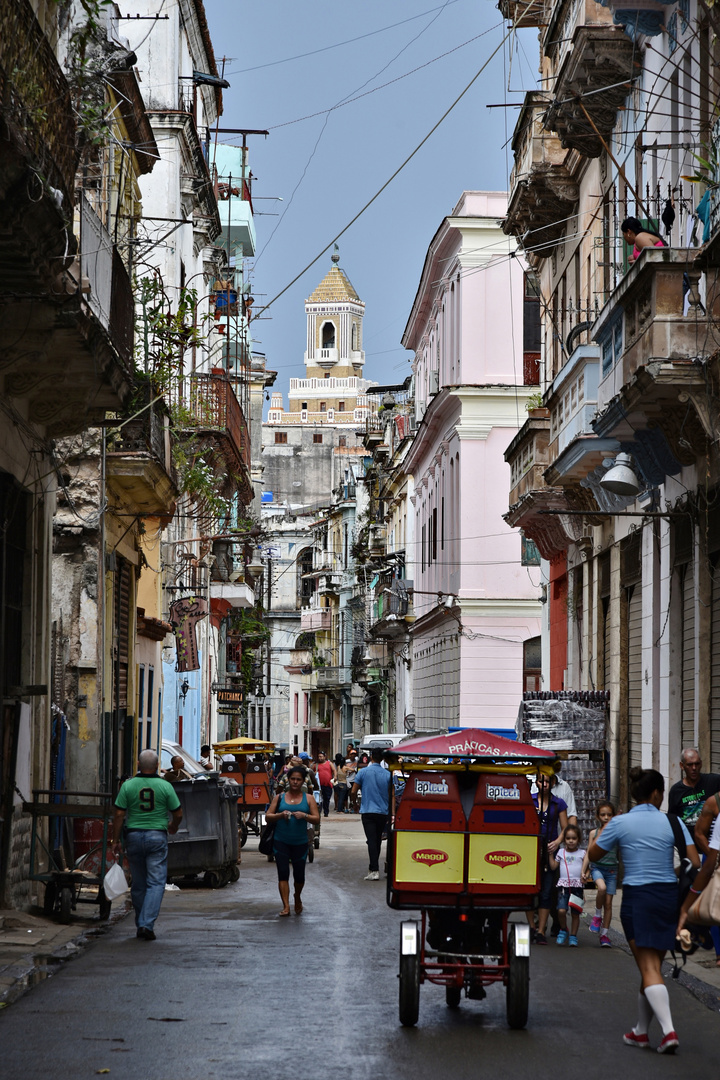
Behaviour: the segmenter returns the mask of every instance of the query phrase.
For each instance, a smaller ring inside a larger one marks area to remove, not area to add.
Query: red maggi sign
[[[438,864],[446,862],[450,856],[445,852],[433,849],[422,849],[412,852],[412,859],[418,862],[428,864]]]
[[[499,866],[502,870],[509,866],[516,865],[521,862],[521,857],[517,852],[503,851],[493,851],[485,854],[485,861],[493,865]]]

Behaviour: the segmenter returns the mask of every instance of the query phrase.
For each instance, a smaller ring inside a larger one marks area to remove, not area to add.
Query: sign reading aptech
[[[416,850],[412,854],[412,859],[417,862],[428,864],[437,864],[447,862],[449,857],[447,852],[433,849]]]
[[[511,866],[516,865],[521,862],[521,857],[517,852],[497,850],[488,852],[484,856],[485,861],[493,865],[498,866],[502,869]]]

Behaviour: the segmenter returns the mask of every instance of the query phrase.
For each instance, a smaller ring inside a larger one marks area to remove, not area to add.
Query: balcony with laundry
[[[637,432],[655,430],[663,433],[664,444],[673,459],[664,460],[664,466],[689,465],[706,449],[708,440],[717,438],[707,394],[708,364],[715,364],[714,328],[720,313],[719,269],[688,260],[686,249],[645,248],[616,286],[595,322],[592,335],[601,348],[601,370],[598,394],[598,415],[592,425],[597,434],[625,441],[637,439]]]

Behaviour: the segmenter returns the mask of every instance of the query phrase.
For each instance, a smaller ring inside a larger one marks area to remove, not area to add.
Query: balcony
[[[512,507],[533,492],[544,491],[547,486],[544,479],[543,474],[549,463],[548,449],[550,434],[550,421],[548,409],[531,409],[528,419],[509,445],[503,456],[511,468],[510,506]]]
[[[218,144],[213,150],[214,162],[218,172],[218,181],[216,185],[216,195],[222,230],[219,246],[226,247],[231,254],[236,252],[246,257],[254,257],[256,249],[256,237],[252,204],[249,185],[243,177],[248,175],[247,161],[243,157],[248,152],[239,147]]]
[[[505,233],[526,236],[525,245],[541,256],[543,245],[553,243],[564,233],[568,216],[572,213],[578,198],[578,186],[566,167],[567,152],[561,145],[560,140],[543,127],[543,116],[548,104],[546,94],[534,91],[527,94],[518,119],[512,144],[515,162],[510,178],[511,195],[504,227]]]
[[[406,637],[410,626],[415,620],[411,602],[413,580],[395,578],[382,585],[373,602],[373,619],[370,629],[370,636],[376,639],[391,640]]]
[[[169,426],[167,410],[162,402],[156,402],[137,416],[120,424],[118,431],[109,433],[106,466],[108,486],[137,514],[151,515],[169,521],[173,516],[178,495],[176,474],[171,454]]]
[[[330,368],[339,362],[339,353],[337,348],[333,347],[327,347],[325,348],[320,348],[315,351],[314,362],[319,366],[323,368]]]
[[[342,574],[323,574],[318,576],[317,585],[317,591],[319,595],[338,595],[340,591],[342,582]]]
[[[518,28],[532,28],[544,26],[547,16],[546,14],[549,0],[500,0],[497,6],[503,17]]]
[[[331,620],[332,614],[329,609],[322,610],[316,609],[306,609],[301,612],[301,631],[329,631],[331,628]]]
[[[631,40],[620,26],[595,24],[577,26],[572,36],[572,44],[565,54],[554,86],[554,99],[548,109],[544,122],[546,129],[558,133],[562,147],[576,149],[583,157],[596,158],[603,152],[603,138],[607,143],[611,140],[618,113],[631,89],[631,80],[640,73],[642,62]]]
[[[707,361],[715,349],[713,334],[720,311],[720,298],[717,291],[718,268],[707,270],[705,306],[700,295],[701,270],[688,262],[686,250],[665,248],[645,251],[625,275],[598,316],[592,333],[601,346],[602,370],[599,392],[599,414],[592,425],[599,436],[616,438],[636,456],[642,452],[639,441],[647,446],[646,454],[656,457],[656,467],[649,472],[659,477],[678,472],[681,465],[693,464],[698,454],[706,453],[707,440],[716,438],[715,426],[708,404],[706,389],[707,372],[700,361]],[[657,434],[651,436],[650,431],[663,433],[662,445],[657,445]]]
[[[218,452],[228,472],[228,484],[236,489],[242,502],[247,505],[254,495],[250,475],[250,439],[247,423],[230,381],[222,372],[216,371],[210,374],[193,374],[185,385],[185,394],[176,402],[182,409],[182,427],[187,432],[194,432],[212,444]]]
[[[88,306],[109,336],[125,364],[130,365],[132,361],[134,334],[134,302],[130,280],[122,260],[107,230],[83,194],[80,207],[80,272]]]
[[[586,466],[592,458],[592,469],[611,453],[617,452],[618,445],[607,445],[595,435],[591,424],[597,410],[600,357],[600,348],[595,343],[576,347],[566,364],[557,375],[543,398],[550,413],[550,441],[548,449],[549,464],[545,476],[550,486],[561,486],[578,481],[586,475]]]

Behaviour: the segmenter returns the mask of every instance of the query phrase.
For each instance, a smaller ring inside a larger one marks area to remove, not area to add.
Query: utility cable
[[[297,282],[352,226],[369,208],[379,197],[417,154],[475,83],[504,45],[512,32],[512,28],[505,33],[500,42],[477,72],[429,131],[378,190],[351,219],[293,279],[253,316],[253,320],[265,312]]]

